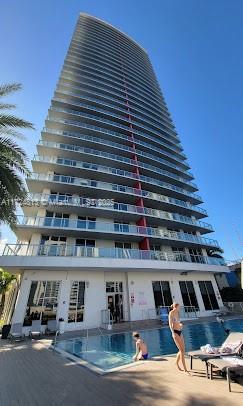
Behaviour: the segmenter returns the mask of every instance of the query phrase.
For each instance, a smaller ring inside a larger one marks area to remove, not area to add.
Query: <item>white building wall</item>
[[[140,320],[152,318],[155,313],[155,306],[152,285],[152,281],[168,281],[170,284],[171,293],[173,301],[183,305],[182,297],[180,292],[179,281],[193,281],[195,291],[200,309],[199,316],[209,316],[213,312],[205,310],[198,283],[198,281],[211,281],[218,301],[219,307],[223,305],[214,276],[206,272],[198,273],[192,272],[187,275],[171,272],[119,272],[110,270],[104,271],[85,271],[81,270],[71,271],[46,271],[36,270],[34,271],[25,271],[22,281],[12,321],[12,323],[23,323],[24,318],[31,285],[31,281],[42,280],[46,280],[61,281],[58,302],[57,319],[62,318],[66,321],[65,328],[66,331],[97,327],[101,325],[101,310],[107,309],[107,305],[106,282],[123,282],[123,303],[125,320]],[[85,298],[84,321],[79,323],[68,323],[68,315],[70,291],[72,281],[84,281],[86,285],[85,290]],[[24,327],[25,334],[28,334],[30,327]],[[44,332],[45,326],[42,326]]]

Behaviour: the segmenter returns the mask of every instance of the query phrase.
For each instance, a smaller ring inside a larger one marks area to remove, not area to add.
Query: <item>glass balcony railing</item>
[[[87,53],[83,53],[80,61],[80,54],[73,50],[69,50],[66,59],[68,61],[72,61],[79,66],[89,66],[89,73],[97,75],[97,72],[102,75],[104,79],[110,82],[114,82],[119,85],[123,85],[123,75],[124,71],[121,66],[118,69],[114,68],[108,68],[96,60],[95,64],[91,59],[90,56],[87,56]],[[165,112],[165,107],[162,99],[160,91],[157,89],[153,89],[150,84],[150,88],[147,86],[142,84],[140,80],[135,77],[135,75],[131,76],[131,72],[127,72],[125,77],[128,88],[131,88],[134,92],[138,92],[143,96],[152,99],[154,104],[158,103],[158,104]]]
[[[201,213],[206,216],[207,216],[206,210],[198,206],[194,206],[187,202],[167,196],[162,195],[152,192],[138,189],[127,186],[88,179],[62,175],[50,175],[39,173],[31,173],[30,179],[55,182],[58,182],[75,185],[101,189],[104,190],[116,192],[120,192],[133,195],[136,197],[140,196],[146,198],[166,203],[185,208],[189,210]]]
[[[105,208],[106,210],[119,211],[126,213],[137,213],[135,214],[150,216],[169,221],[182,223],[213,231],[213,229],[211,225],[205,222],[199,221],[186,216],[181,215],[177,213],[172,213],[151,208],[142,207],[129,204],[114,202],[109,203],[102,206],[98,199],[87,198],[79,197],[74,197],[66,195],[58,194],[60,195],[54,194],[29,193],[28,198],[26,204],[31,203],[38,203],[38,207],[43,206],[54,206],[56,205],[65,206],[92,207],[92,209],[99,208]]]
[[[78,90],[82,89],[78,84],[85,85],[95,90],[101,90],[101,91],[109,94],[109,97],[103,93],[99,94],[97,93],[98,96],[108,97],[117,102],[121,103],[121,99],[126,102],[125,93],[124,95],[115,91],[117,89],[109,89],[105,88],[100,85],[104,85],[102,81],[98,80],[91,80],[95,82],[95,85],[83,80],[88,77],[83,74],[74,75],[72,71],[69,71],[65,65],[64,66],[61,75],[60,79],[59,84],[70,88],[71,87]],[[152,110],[148,105],[144,106],[140,102],[136,100],[136,102],[132,101],[132,109],[138,111],[144,115],[147,116],[153,120],[159,121],[162,120],[166,122],[168,127],[175,127],[169,117],[164,115],[165,114],[160,114]],[[78,82],[74,85],[66,82],[62,83],[65,79],[70,80]],[[112,97],[112,99],[110,95],[117,96],[116,98]],[[79,76],[79,80],[77,81],[77,76]]]
[[[170,123],[168,119],[166,121],[167,115],[168,114],[161,112],[161,116],[163,119],[163,124],[161,121],[159,126],[157,125],[160,131],[161,129],[166,132],[167,136],[169,137],[171,141],[177,144],[180,142],[174,128],[174,126]],[[91,79],[92,77],[96,78],[100,78],[104,85],[108,84],[101,79],[104,79],[104,75],[102,70],[91,67],[83,61],[82,62],[82,75],[87,73]],[[108,82],[112,82],[112,85],[117,84],[117,87],[121,90],[119,91],[123,91],[124,88],[123,83],[123,79],[119,81],[112,79],[112,76],[114,79],[114,74],[107,74],[108,78]],[[146,122],[147,121],[145,118],[141,118],[141,115],[140,118],[141,119]],[[136,92],[136,96],[139,92],[138,88],[136,88],[137,94]],[[80,70],[77,66],[75,70]],[[67,67],[67,63],[66,65],[63,67]],[[160,110],[163,110],[162,106]],[[156,124],[152,124],[155,126],[156,128]],[[67,62],[69,61],[68,59]]]
[[[135,138],[132,138],[126,135],[101,127],[85,123],[82,123],[78,121],[70,120],[55,118],[51,118],[47,117],[48,120],[53,123],[58,123],[65,124],[73,126],[90,130],[94,130],[95,132],[99,132],[103,134],[107,134],[122,139],[126,140],[130,143],[132,142],[135,144],[140,145],[158,152],[163,155],[165,155],[180,163],[180,164],[188,167],[188,166],[185,162],[174,155],[157,147],[147,143],[139,140]],[[64,133],[69,133],[69,131],[64,131]]]
[[[100,63],[99,58],[93,58],[89,55],[83,51],[82,57],[74,55],[76,53],[73,51],[69,51],[65,60],[65,62],[68,61],[75,63],[79,65],[83,63],[89,64],[90,66],[94,66],[94,70],[101,72],[104,80],[104,75],[108,76],[106,80],[119,85],[122,86],[122,79],[118,80],[120,79],[114,74],[119,74],[115,68],[111,68],[111,64],[109,60],[109,64]],[[157,108],[158,104],[161,109],[165,110],[165,107],[163,105],[163,101],[161,95],[158,91],[156,92],[146,88],[146,89],[141,85],[139,83],[133,84],[131,80],[127,80],[127,87],[134,92],[140,94],[140,96],[148,100],[150,99],[152,104]],[[96,74],[98,76],[102,76],[97,73]]]
[[[199,201],[202,201],[201,197],[182,188],[178,186],[172,185],[162,181],[142,175],[138,175],[135,173],[112,167],[109,167],[92,163],[73,160],[65,158],[58,157],[52,156],[53,157],[47,156],[41,156],[35,155],[33,161],[34,162],[41,162],[61,165],[88,170],[97,171],[101,172],[133,179],[139,180],[143,182],[156,185],[162,188],[168,189],[190,197]]]
[[[70,48],[70,52],[78,55],[78,58],[84,52],[94,56],[98,55],[98,58],[103,57],[108,57],[110,62],[111,60],[115,67],[114,69],[107,68],[107,66],[104,68],[108,71],[116,72],[115,73],[118,77],[123,78],[122,73],[125,71],[127,77],[136,85],[137,83],[146,88],[146,90],[151,91],[151,88],[154,89],[155,93],[161,96],[160,88],[157,81],[153,74],[153,71],[149,72],[143,72],[139,71],[140,67],[137,64],[135,70],[133,64],[131,67],[131,62],[126,59],[122,65],[121,57],[120,55],[116,58],[109,53],[109,57],[106,48],[106,51],[99,49],[93,44],[88,47],[86,44],[80,43],[78,44],[72,43]],[[127,69],[127,63],[130,66]],[[90,49],[92,52],[90,53]]]
[[[117,106],[113,104],[105,103],[101,100],[96,98],[90,97],[83,94],[80,98],[93,102],[102,106],[105,106],[113,110],[118,111],[125,114],[125,118],[124,116],[118,116],[122,119],[121,120],[125,121],[129,123],[131,122],[127,117],[128,113],[128,109],[122,108]],[[66,100],[68,99],[58,97],[54,97],[52,100],[72,105],[84,107],[92,110],[99,111],[103,111],[108,115],[114,116],[114,115],[111,111],[111,114],[108,110],[98,109],[94,109],[94,107],[85,103],[80,102],[72,100],[73,99]],[[160,131],[164,126],[168,127],[162,123],[156,125],[156,124],[145,118],[144,118],[137,114],[130,111],[129,114],[136,119],[136,118],[155,128]],[[64,94],[71,95],[77,97],[77,94],[70,92],[64,91],[66,92],[61,92]],[[136,125],[140,126],[140,123],[133,120],[131,121]],[[146,129],[147,127],[141,125],[141,127]],[[115,116],[117,116],[116,113]]]
[[[115,127],[120,128],[128,132],[132,130],[127,126],[119,123],[114,121],[108,120],[102,117],[93,115],[93,114],[86,113],[75,110],[64,108],[59,108],[51,106],[49,111],[54,111],[62,113],[71,114],[71,115],[83,117],[107,124]],[[157,143],[162,144],[167,148],[171,150],[175,153],[180,155],[186,158],[185,154],[180,151],[179,148],[173,146],[165,143],[161,141],[161,135],[157,134],[151,130],[147,130],[155,134],[159,138],[156,138],[141,131],[137,130],[133,128],[131,133],[135,134],[140,135]],[[96,108],[89,108],[94,111],[95,111],[111,116],[119,118],[119,115],[105,113]],[[144,129],[145,127],[141,125],[137,125]],[[129,120],[127,124],[130,124]]]
[[[128,164],[133,166],[137,166],[140,168],[146,169],[151,171],[176,180],[187,185],[191,186],[197,190],[196,185],[192,182],[191,182],[184,178],[175,174],[159,168],[152,165],[147,164],[140,161],[136,161],[132,159],[119,155],[114,154],[103,151],[85,147],[77,146],[78,145],[59,143],[40,140],[38,145],[46,146],[47,147],[61,149],[80,153],[87,154],[94,156],[98,156],[104,158],[111,159],[120,162]]]
[[[75,245],[58,244],[56,245],[43,245],[21,244],[6,244],[3,252],[3,256],[31,256],[72,257],[104,258],[117,259],[148,260],[172,262],[186,262],[199,264],[225,266],[226,264],[224,259],[220,258],[197,255],[192,255],[181,253],[167,253],[160,251],[154,251],[134,249],[110,248],[105,248],[87,247]]]
[[[139,105],[140,108],[144,108],[146,113],[148,111],[153,114],[157,117],[161,118],[161,114],[164,119],[168,118],[168,115],[162,113],[161,109],[156,108],[150,104],[143,98],[139,97],[138,93],[134,94],[129,88],[125,94],[124,88],[119,87],[114,84],[109,84],[103,81],[101,75],[96,75],[96,77],[89,75],[77,68],[70,70],[71,69],[65,62],[60,80],[65,78],[71,80],[77,84],[82,83],[81,77],[86,85],[92,85],[96,87],[104,92],[111,94],[117,95],[125,98],[126,94],[129,99],[129,103],[133,108],[133,105]],[[79,71],[83,73],[77,73],[76,71]],[[77,80],[77,75],[79,77]]]
[[[117,223],[110,223],[63,218],[49,217],[31,217],[17,216],[18,220],[18,225],[22,226],[42,228],[43,227],[50,228],[65,228],[77,230],[90,230],[95,232],[130,235],[142,237],[146,237],[176,241],[188,242],[192,244],[196,244],[202,246],[208,246],[216,248],[219,248],[218,242],[215,240],[182,232],[172,231],[157,228]]]
[[[90,142],[103,145],[107,145],[117,149],[129,152],[132,154],[135,154],[163,164],[169,167],[177,170],[177,171],[182,173],[193,178],[193,176],[191,172],[183,170],[183,169],[176,165],[155,155],[145,152],[139,149],[135,149],[126,145],[114,142],[103,138],[91,136],[86,134],[81,134],[76,132],[68,131],[55,130],[50,128],[45,127],[42,132],[49,133],[57,135],[62,135],[68,137],[79,139]],[[42,145],[43,141],[41,141],[38,143]],[[131,142],[131,140],[128,141]]]
[[[76,97],[84,98],[94,102],[103,104],[111,108],[118,110],[127,114],[127,109],[124,108],[124,104],[126,103],[126,97],[123,98],[123,102],[117,98],[111,96],[103,95],[95,91],[85,90],[86,93],[97,96],[98,97],[93,97],[87,96],[83,94],[78,94],[69,90],[59,90],[59,92],[66,95],[70,95]],[[162,125],[169,129],[173,127],[173,124],[168,125],[164,119],[162,123],[162,121],[158,119],[157,120],[147,113],[145,113],[137,108],[131,108],[131,115],[146,122],[147,123],[152,125],[160,129]],[[112,101],[117,104],[111,104],[107,102],[105,104],[100,98]],[[60,81],[58,85],[65,87],[69,89],[70,87]],[[133,111],[142,112],[146,117],[140,115]],[[80,87],[71,86],[77,90],[81,90]],[[62,77],[66,77],[63,74]],[[58,91],[58,86],[56,90]],[[93,88],[97,89],[96,87]],[[116,105],[119,104],[119,106]]]

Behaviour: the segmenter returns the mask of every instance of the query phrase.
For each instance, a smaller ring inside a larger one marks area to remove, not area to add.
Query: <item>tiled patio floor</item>
[[[79,366],[46,348],[41,342],[28,340],[22,343],[11,344],[0,339],[0,406],[106,406],[125,405],[168,406],[243,406],[243,384],[232,383],[232,393],[228,392],[226,380],[220,377],[216,378],[212,381],[205,379],[204,366],[200,361],[195,361],[195,369],[191,377],[175,370],[173,357],[164,357],[160,359],[139,364],[115,373],[99,376],[85,368]]]

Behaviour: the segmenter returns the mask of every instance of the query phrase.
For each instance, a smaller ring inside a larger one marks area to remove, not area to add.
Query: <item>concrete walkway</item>
[[[139,364],[115,373],[99,376],[85,368],[79,366],[46,348],[40,341],[28,341],[17,344],[10,344],[4,340],[0,340],[0,406],[107,406],[124,405],[203,406],[243,406],[243,386],[235,383],[232,384],[232,393],[228,392],[226,380],[220,377],[216,378],[212,381],[206,380],[204,366],[200,361],[194,363],[196,369],[190,377],[174,369],[174,357],[165,357]]]

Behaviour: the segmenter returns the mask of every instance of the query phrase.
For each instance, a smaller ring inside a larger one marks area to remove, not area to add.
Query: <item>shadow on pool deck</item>
[[[243,387],[237,384],[232,385],[233,392],[229,393],[225,379],[219,378],[212,381],[206,380],[203,365],[198,362],[195,366],[200,369],[200,373],[194,372],[193,376],[189,377],[175,370],[173,357],[163,357],[163,361],[150,361],[136,365],[115,373],[99,376],[85,368],[80,367],[61,356],[45,348],[41,342],[27,341],[25,343],[11,344],[0,339],[0,363],[1,367],[0,382],[0,406],[82,406],[146,405],[181,406],[235,406],[242,405]]]

